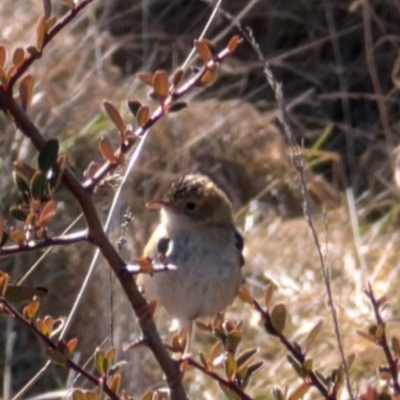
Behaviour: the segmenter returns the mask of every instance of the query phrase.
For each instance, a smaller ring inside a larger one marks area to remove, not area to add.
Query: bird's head
[[[211,179],[204,175],[198,174],[191,174],[183,176],[172,183],[165,200],[153,201],[147,203],[147,207],[153,209],[160,209],[162,221],[173,228],[176,224],[181,224],[182,228],[200,227],[204,224],[231,224],[233,220],[231,203],[226,195]]]

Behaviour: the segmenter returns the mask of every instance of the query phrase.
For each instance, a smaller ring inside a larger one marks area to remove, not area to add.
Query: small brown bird
[[[177,269],[170,271],[157,273],[143,278],[143,284],[146,294],[160,302],[172,317],[178,319],[182,327],[191,326],[191,322],[198,317],[213,316],[224,310],[233,300],[242,281],[241,268],[244,263],[242,252],[243,248],[243,239],[234,226],[231,202],[223,191],[205,175],[191,174],[182,177],[173,182],[165,200],[147,203],[147,207],[160,210],[160,221],[144,250],[144,256],[151,257],[156,264],[172,265]]]

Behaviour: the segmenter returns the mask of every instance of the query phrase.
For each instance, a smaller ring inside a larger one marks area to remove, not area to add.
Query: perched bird
[[[214,316],[225,309],[233,300],[242,281],[241,268],[244,263],[242,252],[243,248],[243,240],[233,223],[232,205],[225,193],[208,177],[200,174],[190,174],[182,177],[173,182],[165,199],[158,201],[152,201],[147,204],[148,208],[160,210],[160,221],[144,250],[144,256],[150,257],[155,263],[175,266],[174,270],[144,276],[143,283],[145,294],[161,303],[172,317],[179,320],[181,327],[191,326],[191,322],[199,317]]]

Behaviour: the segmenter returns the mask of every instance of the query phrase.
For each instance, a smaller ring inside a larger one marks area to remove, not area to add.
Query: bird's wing
[[[244,263],[245,265],[244,255],[243,257],[244,240],[242,235],[235,229],[234,231],[235,239],[235,245],[238,251],[239,255],[240,263],[240,267],[243,267]]]
[[[143,255],[151,258],[155,261],[162,261],[167,254],[170,244],[171,240],[165,228],[160,224],[153,233],[149,241],[144,250]]]

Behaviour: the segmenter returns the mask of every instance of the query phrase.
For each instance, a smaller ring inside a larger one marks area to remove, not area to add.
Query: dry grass
[[[371,310],[362,292],[366,279],[371,280],[376,291],[389,297],[391,306],[388,313],[390,331],[398,335],[400,309],[398,299],[399,272],[398,191],[392,181],[392,149],[389,144],[398,142],[399,108],[398,60],[400,48],[400,7],[395,0],[371,2],[369,25],[360,2],[340,0],[334,2],[290,1],[286,0],[266,6],[262,1],[240,2],[227,12],[238,15],[250,4],[248,13],[240,17],[240,24],[252,26],[257,40],[283,85],[291,123],[298,138],[303,138],[310,151],[306,153],[306,181],[313,198],[313,213],[318,233],[331,269],[333,294],[338,313],[346,354],[357,354],[350,374],[358,390],[379,382],[374,370],[383,360],[381,352],[356,334],[356,329],[365,329],[372,321]],[[144,209],[145,201],[161,192],[172,178],[183,172],[200,171],[209,173],[228,191],[237,211],[237,220],[246,238],[246,278],[251,291],[262,302],[265,285],[270,282],[277,286],[274,301],[286,303],[290,317],[286,330],[287,336],[300,343],[319,318],[324,320],[323,331],[311,351],[316,367],[325,372],[338,366],[340,362],[318,256],[308,226],[302,215],[302,200],[297,173],[293,167],[277,119],[276,106],[260,69],[260,64],[248,46],[244,45],[235,59],[224,65],[217,85],[190,98],[188,109],[167,118],[155,126],[121,199],[120,211],[111,235],[117,240],[124,210],[128,204],[134,214],[124,252],[130,257],[137,256],[148,238],[155,216]],[[156,2],[149,2],[149,10],[119,2],[100,2],[58,37],[31,71],[36,78],[35,97],[30,115],[47,137],[59,138],[72,166],[79,175],[91,159],[100,159],[95,140],[102,135],[112,136],[115,132],[101,110],[101,101],[106,98],[113,101],[128,116],[124,103],[128,98],[147,99],[141,83],[126,73],[140,70],[170,69],[183,60],[209,13],[206,3],[193,3],[194,11],[180,1],[172,1],[165,7]],[[256,346],[266,366],[251,382],[247,392],[256,398],[270,398],[272,386],[289,386],[292,391],[300,382],[285,358],[286,351],[258,325],[257,315],[237,299],[228,312],[229,317],[243,320],[245,327],[243,347]],[[49,286],[50,294],[43,304],[43,313],[67,314],[90,261],[92,248],[83,246],[55,250],[29,280],[32,284]],[[98,345],[109,339],[109,293],[108,270],[101,264],[89,286],[70,333],[79,338],[80,362],[86,361]],[[30,43],[36,19],[40,12],[40,1],[18,1],[0,5],[0,41],[10,49]],[[0,117],[0,168],[3,178],[0,184],[2,214],[7,216],[7,209],[15,197],[9,177],[14,159],[33,160],[34,153],[25,139],[13,136],[13,129]],[[29,333],[14,326],[18,336],[14,346],[13,385],[14,394],[45,361],[43,348]],[[124,383],[130,392],[138,394],[161,377],[147,351],[140,349],[118,356],[129,361]],[[118,349],[139,332],[119,289],[115,286],[113,313],[114,342]],[[200,374],[188,371],[187,381],[194,398],[222,398],[215,384]],[[66,371],[53,368],[27,393],[33,395],[66,386]],[[356,207],[359,214],[360,239],[355,241],[345,197],[341,189],[351,178],[357,198]],[[0,261],[0,268],[11,271],[14,278],[20,277],[38,255],[30,255]],[[208,36],[221,43],[232,31],[229,20],[219,14]],[[64,228],[79,212],[62,191],[62,212],[54,230]],[[210,348],[212,342],[202,333],[197,333],[193,349]],[[168,339],[168,318],[161,311],[158,317],[161,333]],[[4,348],[6,320],[0,322],[0,343]],[[55,5],[55,13],[62,13],[61,5]],[[367,271],[361,269],[363,259]]]

